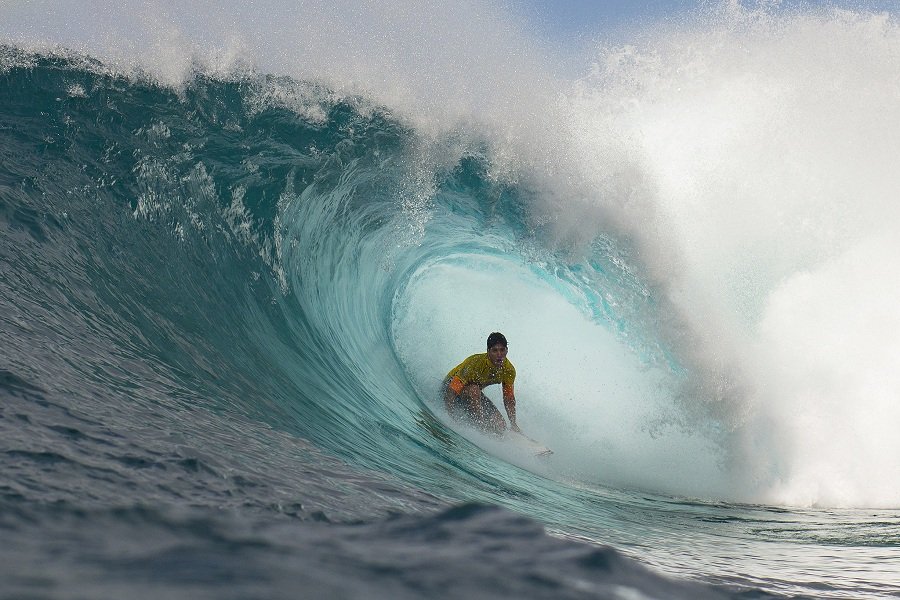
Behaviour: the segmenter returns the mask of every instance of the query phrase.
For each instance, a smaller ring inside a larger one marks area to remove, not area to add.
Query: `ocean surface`
[[[99,2],[7,3],[0,10],[0,599],[201,598],[900,598],[900,203],[900,25],[891,14],[831,9],[796,11],[723,4],[640,27],[574,56],[531,38],[523,21],[486,3],[270,2],[251,5]],[[555,451],[540,459],[506,440],[483,436],[449,419],[437,397],[440,380],[496,330],[505,332],[515,367],[519,425]]]

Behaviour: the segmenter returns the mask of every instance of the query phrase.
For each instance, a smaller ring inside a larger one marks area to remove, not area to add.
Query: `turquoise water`
[[[859,598],[897,595],[900,522],[893,429],[896,353],[892,233],[899,222],[893,196],[894,89],[871,78],[895,65],[891,52],[875,58],[870,47],[896,48],[894,21],[861,15],[770,17],[740,13],[667,31],[656,44],[609,50],[593,74],[553,93],[533,94],[500,122],[484,103],[465,118],[454,97],[425,106],[413,87],[390,103],[384,86],[366,94],[316,77],[198,63],[173,81],[162,62],[144,70],[103,56],[7,44],[0,53],[0,213],[3,225],[2,328],[3,525],[10,536],[8,594],[62,597],[168,592],[174,596],[287,595],[299,584],[324,594],[413,596],[425,589],[448,598],[473,591],[428,580],[411,557],[449,566],[455,580],[474,573],[485,597],[510,594],[509,578],[479,568],[513,569],[523,580],[516,592],[535,597],[615,597],[619,585],[656,597],[742,594]],[[516,368],[520,425],[556,451],[539,460],[450,422],[435,397],[442,376],[495,329],[506,333]],[[359,544],[384,561],[347,572]],[[515,85],[503,85],[500,106],[516,97]],[[839,51],[812,61],[800,50]],[[830,59],[830,75],[809,66]],[[592,563],[584,552],[610,552]]]

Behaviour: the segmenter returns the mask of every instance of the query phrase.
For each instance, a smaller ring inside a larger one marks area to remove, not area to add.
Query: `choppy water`
[[[474,4],[483,18],[469,22],[449,7],[408,7],[402,18],[373,3],[365,32],[436,40],[429,53],[391,50],[374,35],[329,42],[328,26],[295,47],[285,32],[254,38],[259,23],[236,6],[223,9],[244,36],[215,47],[216,25],[192,23],[176,6],[145,21],[129,47],[113,42],[137,22],[95,2],[96,22],[74,10],[69,30],[40,19],[42,7],[8,6],[0,51],[0,514],[3,597],[541,597],[554,598],[880,597],[900,595],[900,450],[894,430],[899,421],[898,182],[900,29],[891,17],[844,12],[756,13],[731,7],[635,35],[634,44],[599,50],[593,73],[573,82],[557,77],[502,13]],[[520,424],[556,451],[541,461],[449,422],[434,397],[443,374],[498,329],[506,333],[516,368]],[[295,8],[272,2],[268,21],[282,27]],[[516,50],[484,57],[483,72],[467,77],[483,46]],[[307,17],[324,19],[330,8],[307,3]]]

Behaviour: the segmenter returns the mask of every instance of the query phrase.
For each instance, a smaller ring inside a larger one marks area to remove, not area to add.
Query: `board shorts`
[[[480,398],[480,410],[476,412],[472,411],[467,400],[456,394],[451,400],[449,408],[451,416],[458,420],[466,422],[487,433],[495,434],[502,433],[497,431],[494,426],[498,419],[503,420],[502,414],[492,401],[482,392]],[[447,377],[441,384],[441,399],[445,398],[448,390],[451,378]]]

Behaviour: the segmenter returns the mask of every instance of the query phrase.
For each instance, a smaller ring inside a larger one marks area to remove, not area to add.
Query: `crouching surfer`
[[[487,339],[487,352],[470,356],[450,371],[444,380],[442,387],[445,406],[449,414],[455,418],[469,422],[485,432],[501,436],[506,430],[506,422],[498,409],[491,400],[483,394],[483,389],[490,385],[501,384],[504,406],[510,422],[510,430],[520,432],[516,419],[516,401],[514,392],[515,368],[507,358],[508,349],[507,340],[502,333],[492,332]]]

